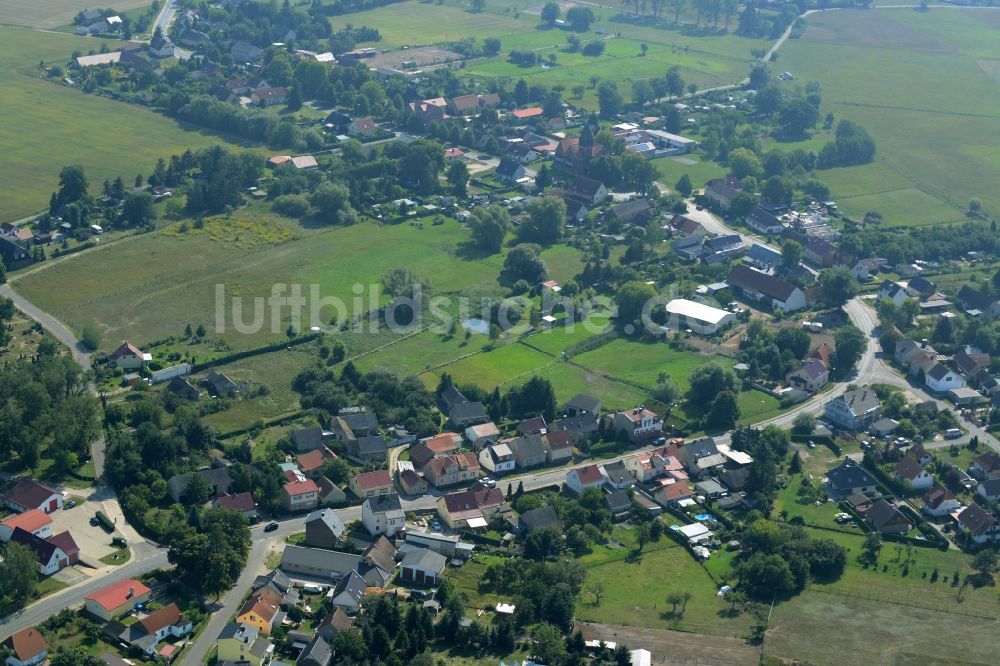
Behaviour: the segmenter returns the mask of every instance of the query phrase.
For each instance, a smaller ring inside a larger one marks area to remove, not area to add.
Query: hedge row
[[[212,360],[194,364],[191,371],[195,373],[215,367],[232,363],[236,361],[260,355],[277,351],[281,351],[291,347],[311,342],[319,338],[320,334],[316,333],[311,333],[298,336],[289,340],[247,350],[237,352],[221,357]]]

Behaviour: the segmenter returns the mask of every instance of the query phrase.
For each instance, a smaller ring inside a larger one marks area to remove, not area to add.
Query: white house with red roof
[[[127,341],[123,341],[121,345],[108,355],[108,365],[112,368],[120,368],[124,370],[132,370],[140,368],[144,362],[152,361],[152,355],[141,351],[138,347]]]
[[[0,543],[9,541],[15,529],[19,528],[43,539],[53,535],[53,522],[49,515],[37,509],[32,509],[23,513],[11,515],[0,521]]]
[[[285,509],[289,511],[293,511],[312,510],[318,505],[318,488],[315,482],[310,479],[303,479],[288,482],[283,486],[282,499],[282,504]]]
[[[144,603],[149,600],[152,590],[136,579],[126,579],[112,584],[98,590],[85,597],[85,610],[97,618],[109,621],[133,610],[137,604]]]
[[[582,495],[585,490],[589,488],[595,488],[599,489],[604,486],[606,479],[601,468],[595,465],[588,465],[580,468],[574,469],[567,473],[565,482],[566,488],[578,495]]]
[[[3,644],[11,653],[6,660],[7,666],[32,666],[46,662],[48,653],[48,645],[41,633],[34,627],[28,627],[11,635]]]
[[[63,497],[62,493],[50,487],[30,479],[21,479],[3,495],[5,505],[13,511],[22,513],[35,508],[48,514],[63,507]]]

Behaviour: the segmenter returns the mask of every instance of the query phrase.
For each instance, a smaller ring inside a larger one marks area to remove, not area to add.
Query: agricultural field
[[[158,158],[224,142],[219,136],[183,124],[143,108],[88,94],[36,77],[39,60],[52,65],[65,65],[73,51],[89,52],[101,48],[98,40],[0,25],[0,86],[5,91],[0,98],[0,109],[4,122],[0,137],[7,158],[0,165],[0,179],[4,184],[4,195],[0,199],[0,222],[14,221],[47,208],[51,191],[56,190],[60,168],[69,164],[83,164],[93,190],[105,179],[121,176],[129,182],[139,173],[149,174]],[[2,3],[0,13],[6,13],[8,4]]]
[[[82,10],[96,6],[88,0],[5,0],[0,6],[0,24],[52,29],[71,23],[74,17]],[[150,2],[146,0],[117,0],[108,6],[120,13],[137,8],[149,6]]]
[[[269,311],[259,332],[243,334],[233,328],[231,300],[227,300],[226,327],[223,333],[215,330],[216,285],[224,285],[227,297],[243,297],[247,311],[241,316],[248,324],[254,320],[250,311],[252,297],[268,298],[275,283],[299,284],[305,297],[316,284],[320,297],[340,297],[350,311],[365,311],[385,301],[378,281],[391,268],[404,265],[431,282],[433,294],[499,293],[496,279],[503,261],[501,255],[479,258],[465,253],[466,232],[454,221],[421,229],[410,225],[380,226],[367,222],[352,227],[308,230],[270,213],[267,205],[254,205],[234,213],[233,218],[210,218],[202,229],[175,226],[116,244],[112,249],[99,248],[49,265],[18,280],[17,288],[34,302],[78,330],[93,320],[102,330],[106,348],[126,338],[142,343],[161,337],[166,332],[181,333],[186,323],[206,325],[212,338],[224,338],[235,352],[281,338],[291,322],[288,308],[283,309],[273,330]],[[336,311],[323,307],[319,321],[326,324]],[[304,309],[302,329],[311,324],[311,306]]]
[[[538,16],[540,3],[487,2],[483,12],[469,11],[464,4],[450,2],[442,5],[407,2],[330,19],[336,30],[344,22],[378,28],[383,39],[371,45],[380,49],[446,43],[473,36],[480,41],[488,37],[501,38],[501,53],[498,57],[480,59],[467,64],[462,73],[487,83],[497,77],[512,80],[523,78],[530,84],[563,85],[568,90],[577,85],[587,83],[591,76],[618,82],[624,96],[629,97],[629,79],[661,77],[670,66],[678,65],[685,80],[706,87],[734,82],[745,76],[753,51],[767,49],[768,41],[710,33],[683,22],[675,25],[665,17],[655,23],[649,18],[638,20],[621,15],[617,10],[606,6],[590,5],[596,19],[589,32],[578,35],[583,42],[606,37],[608,45],[603,55],[591,58],[566,49],[567,31],[541,26]],[[535,50],[546,60],[545,66],[523,67],[508,62],[506,56],[512,50]],[[588,106],[596,106],[595,91],[588,87],[581,102]],[[556,65],[549,66],[549,54],[556,54]],[[644,43],[648,51],[643,56],[640,47]]]
[[[909,9],[853,10],[818,13],[808,17],[809,26],[801,40],[789,40],[780,50],[779,68],[793,72],[797,80],[790,87],[815,78],[822,83],[822,115],[831,111],[837,119],[852,119],[864,125],[879,146],[875,164],[818,172],[818,177],[831,185],[834,197],[846,213],[859,216],[869,209],[882,213],[886,225],[927,225],[961,220],[970,197],[980,197],[987,212],[1000,210],[1000,197],[994,179],[1000,168],[1000,161],[989,137],[1000,136],[1000,88],[997,84],[996,64],[1000,25],[995,12],[984,9],[934,9],[924,12]]]

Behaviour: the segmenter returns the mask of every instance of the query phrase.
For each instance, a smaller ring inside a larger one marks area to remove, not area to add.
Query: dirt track
[[[760,648],[749,645],[741,639],[697,634],[662,629],[642,628],[584,622],[577,622],[577,628],[583,632],[585,640],[602,640],[626,645],[631,649],[644,648],[652,653],[652,663],[658,665],[681,666],[740,666],[758,664],[760,660]]]

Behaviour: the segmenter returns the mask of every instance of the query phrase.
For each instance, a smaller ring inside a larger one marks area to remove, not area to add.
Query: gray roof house
[[[528,533],[541,528],[553,527],[561,530],[561,524],[558,515],[553,507],[549,506],[544,506],[521,513],[517,521],[519,530],[523,533]]]
[[[345,443],[345,456],[362,464],[383,462],[387,459],[388,445],[385,439],[380,435],[366,435]]]
[[[328,666],[331,662],[333,654],[331,647],[323,637],[316,635],[302,651],[296,661],[296,666]]]
[[[176,502],[180,502],[186,488],[192,476],[196,474],[202,477],[213,490],[212,497],[218,497],[229,493],[232,485],[232,479],[226,466],[199,470],[195,472],[176,475],[170,478],[167,483],[169,496]]]
[[[427,585],[437,585],[444,571],[448,560],[442,555],[428,548],[416,548],[409,551],[400,563],[400,580]]]
[[[346,528],[337,514],[328,508],[310,512],[306,518],[305,525],[306,531],[304,543],[305,545],[323,548],[333,548],[344,533]]]
[[[869,472],[850,459],[845,459],[840,465],[828,471],[825,482],[827,493],[834,499],[841,499],[858,493],[865,494],[876,492],[877,488],[877,482]]]
[[[881,404],[879,398],[872,389],[867,387],[847,392],[825,404],[825,415],[827,419],[837,426],[846,430],[856,432],[865,430],[881,418]]]
[[[583,393],[578,393],[571,398],[564,406],[567,416],[577,416],[588,413],[591,414],[600,414],[602,403],[600,399]]]
[[[290,436],[297,452],[307,452],[321,447],[324,441],[322,428],[318,427],[312,427],[293,430]]]
[[[360,608],[361,601],[365,593],[366,585],[365,579],[356,571],[352,570],[337,583],[330,596],[331,601],[334,606],[339,607],[350,613],[357,613]]]

